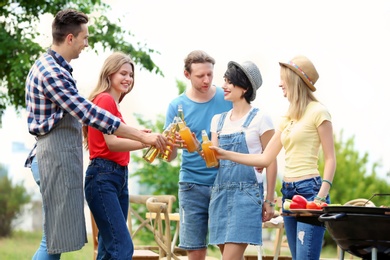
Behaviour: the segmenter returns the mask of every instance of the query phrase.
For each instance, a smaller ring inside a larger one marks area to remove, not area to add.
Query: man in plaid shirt
[[[166,145],[170,143],[163,135],[146,130],[142,131],[126,125],[110,113],[98,107],[83,97],[79,95],[72,72],[71,60],[78,58],[82,50],[88,46],[88,17],[83,13],[73,10],[64,10],[57,13],[52,24],[52,32],[53,40],[51,48],[36,61],[31,68],[26,80],[26,99],[28,118],[28,131],[37,138],[37,142],[26,161],[26,166],[31,168],[36,181],[40,187],[44,213],[44,230],[41,245],[32,259],[59,259],[62,252],[78,250],[87,242],[84,214],[82,134],[81,135],[82,124],[94,127],[106,134],[112,134],[142,142],[145,146],[154,145],[160,149],[165,149]]]

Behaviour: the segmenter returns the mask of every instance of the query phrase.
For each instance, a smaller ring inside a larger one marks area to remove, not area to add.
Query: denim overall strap
[[[221,131],[227,114],[227,112],[225,112],[221,114],[217,127],[217,135],[218,133],[218,136]]]
[[[242,126],[243,128],[247,129],[249,125],[259,110],[258,108],[255,108],[251,110],[250,113],[245,121]]]
[[[233,133],[227,134],[221,134],[222,128],[226,119],[227,113],[222,113],[218,123],[217,130],[218,139],[219,145],[222,149],[243,153],[249,153],[246,141],[245,135],[245,131],[248,127],[259,110],[256,107],[249,112],[249,114],[247,117],[241,127],[241,131]],[[219,173],[215,183],[222,182],[230,181],[237,182],[236,177],[238,177],[233,175],[241,171],[239,181],[250,182],[257,182],[256,176],[252,167],[240,164],[227,160],[220,160],[220,168],[219,172],[226,172],[228,173],[222,176]]]

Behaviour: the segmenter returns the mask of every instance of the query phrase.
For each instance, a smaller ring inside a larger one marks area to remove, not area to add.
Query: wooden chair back
[[[146,201],[152,197],[162,199],[166,204],[166,211],[170,213],[172,212],[173,204],[176,200],[176,197],[173,195],[130,195],[129,204],[130,202],[129,208],[127,222],[130,234],[134,242],[135,236],[143,229],[145,228],[154,234],[154,229],[151,224],[150,220],[141,214],[135,209],[135,205],[145,205],[146,209]],[[94,251],[93,259],[96,259],[98,248],[98,229],[92,213],[91,214],[92,236]],[[135,251],[140,252],[144,252],[151,255],[150,251],[159,252],[160,248],[156,245],[138,245],[134,244]],[[133,259],[137,258],[134,254]]]

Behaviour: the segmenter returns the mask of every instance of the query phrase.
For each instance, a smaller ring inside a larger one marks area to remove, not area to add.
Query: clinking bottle
[[[184,114],[182,104],[179,104],[178,106],[177,117],[181,119],[183,122],[185,126],[186,124],[184,118]],[[180,142],[177,144],[179,145],[178,148],[183,148],[184,146],[184,144]],[[180,130],[179,126],[177,130],[179,131]]]
[[[215,155],[215,153],[213,149],[212,151],[209,147],[213,145],[211,141],[209,139],[206,131],[204,130],[202,130],[202,148],[204,156],[205,161],[206,163],[206,167],[208,167],[209,168],[218,166],[218,161]]]
[[[159,153],[159,150],[154,146],[150,146],[148,150],[147,150],[143,156],[143,159],[150,163],[152,163],[156,157]]]
[[[152,163],[159,154],[161,159],[166,159],[163,157],[165,153],[165,155],[170,156],[170,152],[169,150],[165,150],[163,153],[163,155],[160,155],[160,150],[155,147],[156,146],[151,146],[146,152],[143,156],[143,160],[144,158],[147,162]],[[163,135],[166,137],[170,134],[171,130],[176,131],[176,124],[170,123],[167,128],[164,130]],[[171,146],[170,149],[172,148]]]
[[[179,129],[179,133],[181,137],[184,141],[187,147],[188,152],[192,153],[193,152],[197,151],[199,147],[198,148],[198,143],[195,139],[189,127],[178,117],[176,117],[177,122]]]
[[[172,123],[164,130],[163,134],[164,136],[174,138],[177,130],[177,123]],[[169,161],[172,151],[173,147],[170,145],[168,145],[166,150],[162,152],[159,154],[159,158],[160,158],[166,161]]]

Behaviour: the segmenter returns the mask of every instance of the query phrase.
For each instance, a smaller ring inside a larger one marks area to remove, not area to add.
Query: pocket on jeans
[[[183,182],[179,183],[179,191],[187,191],[191,190],[194,186],[196,184],[190,183]]]
[[[262,206],[263,196],[259,188],[246,188],[244,191],[245,193],[254,204],[261,207]]]
[[[310,197],[317,194],[319,190],[319,187],[313,179],[311,179],[300,183],[296,183],[296,185],[295,187],[298,194],[300,194],[305,197]]]
[[[56,174],[64,174],[65,180],[65,184],[68,189],[76,189],[83,188],[83,167],[82,158],[78,158],[78,152],[66,151],[67,150],[61,152],[64,153],[65,158],[68,158],[67,162],[63,165],[59,166],[59,171],[61,171]]]

